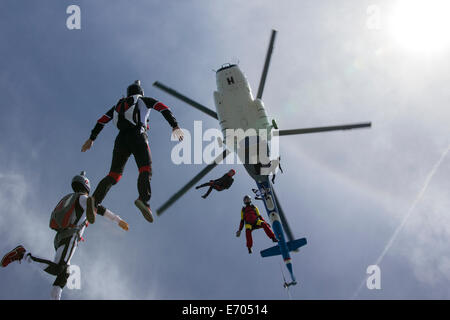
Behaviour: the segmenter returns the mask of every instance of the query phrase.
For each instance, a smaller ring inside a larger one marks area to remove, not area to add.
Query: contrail
[[[392,246],[396,239],[398,235],[406,223],[411,214],[425,193],[433,177],[438,170],[440,166],[450,150],[450,144],[442,154],[427,176],[424,184],[411,206],[389,240],[387,244],[375,263],[375,265],[380,265],[384,257],[389,250]],[[360,291],[364,285],[366,281],[366,277],[365,277],[352,297],[352,299],[356,299]]]

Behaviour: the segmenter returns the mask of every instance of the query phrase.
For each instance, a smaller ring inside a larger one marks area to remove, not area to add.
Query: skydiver
[[[280,157],[278,157],[278,159],[270,161],[267,165],[266,163],[265,165],[260,162],[259,162],[254,166],[256,174],[259,175],[263,174],[262,173],[262,168],[268,168],[272,170],[267,170],[264,175],[267,175],[272,174],[272,183],[274,184],[275,182],[276,172],[275,172],[277,168],[279,168],[282,174],[283,172],[283,171],[281,167]],[[273,170],[272,168],[273,166]]]
[[[137,182],[139,197],[134,203],[147,221],[153,222],[153,217],[152,212],[148,203],[151,197],[151,187],[150,182],[152,174],[152,164],[150,147],[149,147],[147,134],[150,110],[153,109],[161,113],[172,128],[173,134],[179,141],[183,141],[183,132],[178,126],[177,121],[168,107],[162,103],[150,97],[145,97],[139,80],[137,80],[127,88],[127,97],[121,99],[99,119],[91,133],[90,137],[83,145],[81,151],[84,152],[91,148],[95,139],[107,123],[112,119],[119,130],[119,132],[115,140],[112,161],[109,174],[101,180],[88,202],[87,217],[92,224],[95,220],[94,210],[104,199],[111,186],[114,185],[121,179],[124,168],[131,154],[133,154],[139,170],[138,182]]]
[[[241,211],[241,220],[240,224],[239,229],[236,233],[236,237],[239,237],[243,228],[245,223],[246,233],[246,244],[250,255],[252,252],[252,247],[253,243],[252,236],[252,230],[263,228],[267,236],[274,242],[278,242],[270,226],[264,219],[260,214],[258,209],[254,204],[253,206],[251,198],[249,195],[245,195],[243,200],[244,202],[244,206]]]
[[[281,159],[282,158],[278,157],[278,167],[281,172],[282,174],[283,172],[283,170],[281,166]],[[276,174],[274,170],[272,177],[272,184],[276,183],[275,182],[275,180]]]
[[[197,189],[209,186],[209,187],[208,191],[201,197],[205,199],[211,192],[214,189],[218,191],[221,191],[225,189],[229,189],[231,185],[232,185],[234,181],[233,177],[236,173],[234,169],[230,169],[228,173],[224,174],[221,178],[215,180],[211,180],[208,182],[195,187]]]
[[[69,271],[70,261],[75,251],[87,225],[85,214],[88,196],[90,191],[90,182],[86,177],[84,171],[81,174],[74,177],[71,184],[74,193],[68,194],[61,199],[53,211],[51,215],[49,227],[57,232],[54,239],[54,246],[56,251],[55,256],[53,261],[37,257],[20,245],[6,254],[1,261],[2,268],[15,261],[21,262],[23,260],[31,264],[35,264],[41,268],[46,272],[56,277],[51,290],[51,299],[60,300],[62,291],[69,277]],[[123,229],[127,231],[129,227],[127,223],[109,210],[102,206],[98,206],[97,214],[101,215],[116,223]]]
[[[265,192],[262,192],[258,189],[252,189],[252,190],[255,194],[255,200],[263,200],[263,198],[266,198]]]

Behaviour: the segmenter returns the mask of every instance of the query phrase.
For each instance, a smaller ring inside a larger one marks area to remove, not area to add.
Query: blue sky
[[[385,22],[379,31],[366,28],[367,6],[376,3],[381,9],[382,19],[389,16],[393,1],[266,1],[132,1],[38,1],[4,1],[0,2],[1,60],[0,86],[2,95],[0,126],[0,247],[3,253],[20,244],[39,255],[53,257],[53,232],[48,227],[49,214],[60,198],[70,191],[70,178],[85,169],[94,187],[109,170],[116,129],[111,125],[105,128],[87,154],[79,151],[98,117],[123,95],[128,84],[140,78],[146,93],[170,105],[182,128],[192,129],[194,120],[203,120],[203,127],[218,127],[216,121],[150,86],[156,79],[214,109],[215,74],[212,70],[227,62],[238,62],[256,92],[272,27],[279,31],[263,99],[270,117],[276,118],[281,129],[369,121],[374,122],[371,130],[284,137],[280,148],[285,173],[274,184],[295,235],[308,238],[308,245],[292,258],[300,285],[289,291],[294,299],[351,299],[365,275],[366,267],[374,263],[421,190],[428,174],[450,143],[448,126],[450,94],[445,85],[449,80],[448,48],[426,55],[405,50],[392,38]],[[236,167],[237,175],[232,189],[204,199],[193,189],[153,224],[147,224],[135,207],[137,170],[133,159],[129,160],[122,180],[110,192],[103,203],[131,224],[128,234],[101,218],[86,230],[85,237],[71,263],[81,266],[83,290],[64,290],[64,299],[288,299],[281,285],[280,259],[261,259],[256,252],[272,245],[262,232],[254,232],[255,254],[247,255],[244,237],[236,238],[242,198],[254,186],[242,167]],[[450,250],[449,186],[450,160],[445,158],[381,264],[381,290],[361,289],[357,298],[372,299],[450,298]],[[202,169],[203,165],[173,165],[169,156],[175,142],[170,141],[170,127],[157,112],[152,112],[149,136],[153,159],[152,208],[160,206],[170,195]],[[52,278],[21,263],[0,270],[0,299],[48,299]],[[66,29],[66,7],[72,3],[81,6],[81,30]],[[214,170],[205,180],[220,176],[233,166],[225,165]]]

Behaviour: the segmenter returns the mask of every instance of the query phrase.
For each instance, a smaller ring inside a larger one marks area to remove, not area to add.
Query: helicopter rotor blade
[[[184,95],[165,85],[157,81],[152,84],[156,87],[177,98],[182,101],[190,105],[204,113],[216,119],[218,119],[217,113],[213,111],[205,106],[189,98]]]
[[[361,123],[342,125],[333,126],[317,127],[307,128],[295,129],[291,129],[275,131],[272,133],[275,135],[283,136],[290,135],[305,134],[323,132],[343,130],[358,129],[362,128],[371,127],[371,122],[367,122],[365,123]]]
[[[264,88],[267,76],[271,58],[273,50],[277,31],[273,29],[272,31],[269,45],[268,50],[266,54],[265,62],[264,66],[259,85],[257,93],[257,98],[260,99],[262,98]]]

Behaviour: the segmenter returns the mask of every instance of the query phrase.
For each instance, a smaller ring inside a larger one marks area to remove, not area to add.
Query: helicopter
[[[156,80],[153,85],[158,88],[193,107],[218,121],[224,137],[224,151],[163,204],[157,211],[158,216],[165,212],[168,208],[229,155],[232,151],[237,153],[248,174],[255,182],[258,189],[254,189],[257,199],[262,200],[276,237],[278,241],[275,246],[260,251],[262,258],[281,255],[291,278],[289,282],[285,280],[283,286],[286,288],[297,283],[293,270],[290,252],[297,252],[299,248],[307,244],[306,238],[295,238],[275,192],[270,176],[274,177],[276,167],[280,166],[279,158],[275,160],[270,160],[270,142],[274,136],[282,136],[364,128],[371,127],[371,122],[295,129],[279,129],[275,120],[269,122],[262,98],[269,67],[274,47],[277,30],[272,30],[271,36],[257,93],[254,99],[250,85],[245,75],[237,64],[228,63],[221,66],[216,72],[217,90],[213,93],[216,111],[209,108],[193,100]],[[257,132],[263,132],[263,134],[250,134],[239,137],[230,133],[236,132],[236,130]]]

